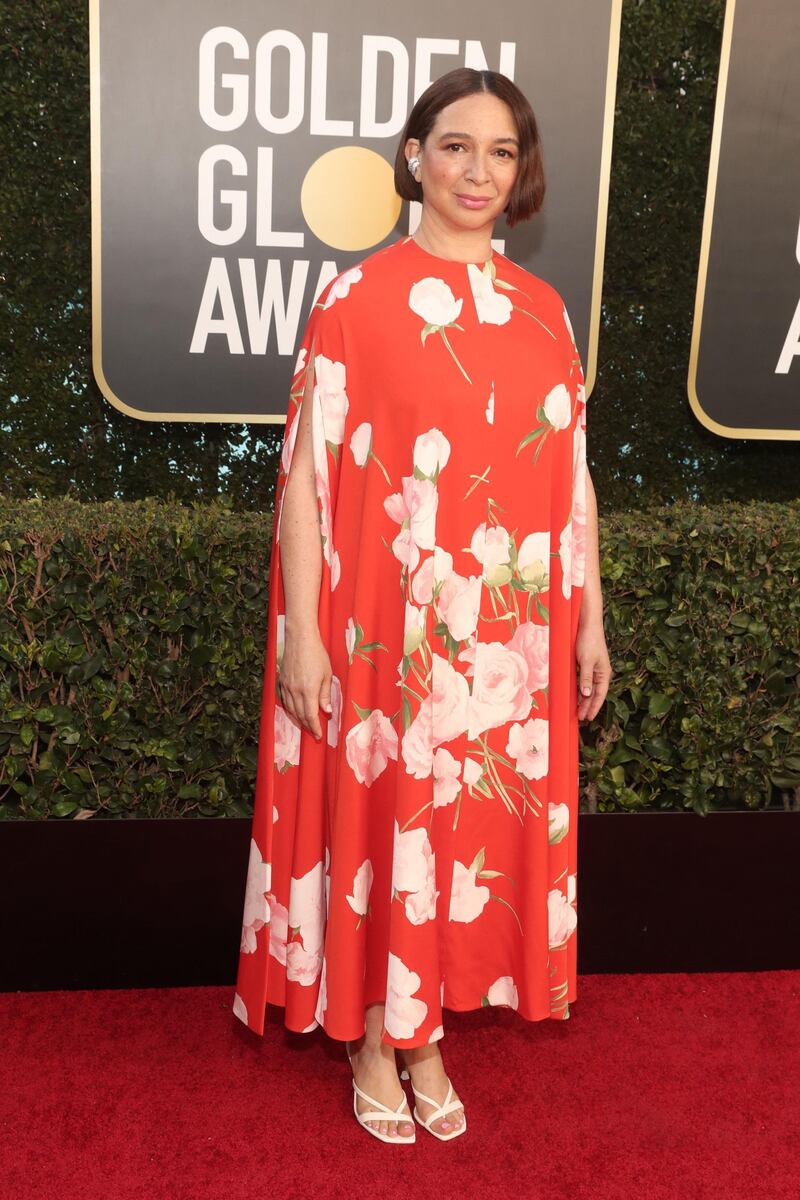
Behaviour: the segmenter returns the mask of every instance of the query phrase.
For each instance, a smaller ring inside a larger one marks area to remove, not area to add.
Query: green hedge
[[[157,501],[90,503],[0,500],[0,818],[15,819],[108,817],[247,816],[251,813],[266,626],[271,515],[234,512],[226,503],[189,508]],[[597,720],[581,726],[581,806],[584,811],[739,808],[797,804],[800,793],[800,580],[800,501],[783,504],[681,505],[601,517],[601,551],[607,637],[615,678]]]

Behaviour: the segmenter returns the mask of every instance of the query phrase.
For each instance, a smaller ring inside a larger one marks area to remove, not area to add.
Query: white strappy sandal
[[[414,1143],[416,1139],[415,1129],[410,1135],[402,1135],[398,1132],[397,1136],[392,1137],[371,1126],[366,1122],[373,1121],[394,1121],[399,1122],[412,1120],[406,1094],[394,1111],[360,1089],[353,1077],[354,1101],[354,1113],[357,1121],[373,1136],[386,1143]],[[374,1107],[371,1111],[358,1112],[358,1097]],[[348,1048],[347,1052],[352,1066],[352,1060]]]
[[[425,1121],[421,1116],[415,1104],[413,1114],[416,1121],[431,1134],[439,1140],[447,1141],[459,1136],[465,1132],[467,1125],[466,1112],[463,1113],[463,1121],[458,1127],[447,1133],[442,1133],[432,1128],[432,1123],[463,1107],[463,1102],[457,1099],[453,1099],[453,1087],[448,1077],[448,1091],[442,1104],[417,1090],[412,1083],[412,1091],[415,1097],[424,1101],[433,1106],[434,1110]],[[409,1069],[405,1068],[401,1071],[400,1078],[410,1080]]]

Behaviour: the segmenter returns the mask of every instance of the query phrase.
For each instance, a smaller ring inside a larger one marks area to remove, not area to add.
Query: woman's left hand
[[[579,675],[578,682],[578,720],[591,720],[596,716],[605,700],[612,675],[610,660],[606,644],[602,621],[582,621],[579,626],[576,641],[576,657]]]

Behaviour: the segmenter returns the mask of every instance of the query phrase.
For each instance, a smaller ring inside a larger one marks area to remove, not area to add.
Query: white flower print
[[[362,422],[354,431],[350,440],[350,448],[357,466],[362,467],[366,465],[370,455],[372,436],[372,425],[368,422]]]
[[[463,776],[464,784],[471,788],[478,784],[482,778],[483,772],[482,766],[478,761],[467,756],[464,761],[463,770]]]
[[[315,399],[318,399],[323,419],[325,440],[334,445],[340,445],[343,440],[346,414],[349,408],[349,400],[346,393],[346,368],[344,363],[332,360],[318,352],[314,361],[316,384],[314,390]]]
[[[577,927],[577,912],[560,889],[556,888],[548,891],[548,940],[550,949],[562,946]]]
[[[245,1003],[237,991],[234,996],[232,1011],[234,1015],[246,1024],[248,1023],[248,1013]]]
[[[467,735],[472,740],[488,729],[504,725],[509,721],[526,719],[532,706],[532,698],[527,689],[527,665],[521,655],[497,642],[478,643],[476,647],[472,692],[469,702],[469,723]]]
[[[372,459],[377,464],[387,482],[391,485],[391,481],[385,467],[373,450],[372,442],[373,428],[370,422],[362,422],[354,431],[350,440],[350,448],[357,466],[363,469]]]
[[[575,346],[575,337],[573,327],[569,316],[566,307],[562,304],[564,322],[569,333],[573,346]]]
[[[321,860],[304,875],[298,878],[292,877],[290,882],[288,922],[292,930],[299,930],[305,950],[311,953],[321,953],[324,935],[325,913],[325,875],[323,863]]]
[[[289,930],[288,910],[285,906],[279,903],[275,897],[270,896],[270,933],[269,954],[282,964],[286,966],[288,928]]]
[[[567,899],[570,904],[575,904],[576,900],[576,873],[570,873],[567,877]]]
[[[528,591],[539,592],[548,590],[550,585],[550,532],[534,532],[525,537],[518,550],[517,567],[520,580]]]
[[[411,1038],[426,1018],[428,1010],[427,1004],[423,1000],[412,998],[421,985],[420,976],[415,972],[411,971],[399,957],[390,952],[388,958],[387,989],[384,1019],[385,1028],[389,1036],[399,1040]]]
[[[412,655],[425,638],[425,618],[424,611],[406,601],[405,608],[404,639],[403,650],[404,655]]]
[[[549,756],[549,726],[547,721],[539,718],[531,718],[523,724],[514,724],[510,727],[506,751],[515,761],[517,772],[529,779],[540,779],[547,775]]]
[[[373,868],[370,859],[365,859],[358,869],[354,877],[352,895],[347,895],[346,900],[355,913],[362,918],[367,914],[370,892],[374,876]]]
[[[487,885],[476,885],[477,869],[475,865],[468,867],[456,859],[454,863],[449,915],[451,921],[466,923],[474,921],[483,911],[490,898],[491,893]]]
[[[404,903],[406,916],[412,925],[420,925],[436,916],[436,903],[439,893],[435,886],[435,857],[425,829],[421,828],[401,832],[395,819],[392,886],[394,891],[407,893]]]
[[[450,443],[444,434],[435,427],[416,437],[413,449],[413,464],[415,472],[435,482],[440,472],[446,465],[449,459],[451,451]]]
[[[494,390],[494,381],[492,384],[490,394],[485,412],[487,423],[494,424],[495,395]]]
[[[303,369],[305,367],[307,354],[307,348],[304,346],[300,348],[294,367],[293,377],[296,377]]]
[[[345,741],[347,761],[353,771],[358,782],[370,787],[386,768],[390,759],[397,760],[398,748],[397,734],[389,718],[379,709],[374,709],[362,720],[348,731]]]
[[[559,555],[562,571],[562,591],[565,598],[570,598],[572,586],[572,523],[569,519],[560,534]]]
[[[392,888],[400,892],[416,892],[424,887],[428,872],[428,862],[431,850],[426,828],[415,828],[401,833],[398,822],[395,818],[392,869]]]
[[[431,694],[425,697],[411,723],[403,734],[401,746],[401,756],[406,767],[406,773],[417,779],[423,779],[430,776],[433,764],[432,721],[433,708]]]
[[[508,531],[500,525],[488,527],[485,521],[474,530],[470,545],[470,551],[481,564],[483,568],[483,578],[489,586],[501,587],[507,584],[513,575],[511,563],[511,540]]]
[[[322,955],[320,950],[307,951],[299,941],[291,941],[287,947],[287,969],[286,974],[287,980],[298,983],[303,986],[310,986],[315,983],[320,974],[322,963]]]
[[[543,406],[545,417],[554,430],[566,429],[571,423],[571,397],[567,386],[563,383],[559,383],[546,395]]]
[[[487,273],[471,262],[468,266],[468,275],[474,299],[479,322],[497,325],[503,325],[509,321],[512,311],[512,302],[508,297],[494,290],[491,274]]]
[[[401,530],[392,543],[392,550],[399,561],[407,565],[410,571],[415,570],[419,562],[419,549],[433,549],[435,536],[435,522],[438,503],[438,492],[435,484],[429,479],[416,479],[413,475],[402,478],[403,493],[394,493],[384,500],[384,509],[389,517],[401,525]]]
[[[274,717],[274,746],[273,759],[275,765],[280,772],[291,766],[299,766],[301,730],[299,725],[286,711],[282,705],[276,703]]]
[[[488,989],[486,997],[490,1006],[507,1006],[516,1010],[518,1006],[518,992],[512,976],[504,976],[497,979]]]
[[[479,616],[481,593],[481,576],[464,577],[451,570],[443,583],[435,604],[436,612],[440,619],[447,627],[452,639],[456,641],[464,641],[476,631]]]
[[[323,1024],[327,1007],[327,959],[323,957],[317,1002],[315,1013],[315,1024]]]
[[[428,1040],[428,1044],[431,1044],[439,1040],[444,1037],[444,1030],[442,1025],[438,1025],[431,1033]]]
[[[548,804],[548,841],[551,845],[559,843],[567,835],[569,828],[569,806],[563,802],[556,804],[551,801]]]
[[[527,664],[527,675],[526,686],[528,691],[532,693],[543,689],[548,685],[549,675],[549,627],[529,621],[521,622],[506,645],[521,655]]]
[[[252,953],[256,950],[257,934],[260,929],[269,922],[270,916],[266,894],[271,888],[271,864],[263,860],[255,839],[251,837],[249,861],[247,874],[241,942],[241,952]]]
[[[438,747],[433,756],[434,795],[433,802],[433,808],[444,807],[454,802],[462,786],[460,778],[462,766],[445,747]]]
[[[330,308],[338,299],[346,298],[349,293],[350,287],[353,286],[362,279],[362,270],[357,266],[345,271],[334,280],[323,307],[326,309]]]
[[[409,307],[426,322],[420,334],[423,346],[431,333],[436,333],[440,335],[447,349],[467,382],[472,382],[456,355],[447,336],[446,329],[450,327],[461,329],[456,323],[463,304],[463,299],[456,299],[451,289],[443,280],[433,277],[427,277],[412,285],[409,296]]]
[[[464,299],[456,299],[451,289],[443,280],[433,277],[427,277],[412,285],[409,296],[409,307],[428,324],[437,327],[445,327],[455,322],[460,314]]]
[[[299,423],[299,420],[294,419],[291,424],[286,434],[281,453],[281,468],[288,477],[290,469],[295,447]],[[274,526],[276,536],[280,531],[280,526],[279,521],[275,521]],[[281,498],[283,501],[283,492]]]

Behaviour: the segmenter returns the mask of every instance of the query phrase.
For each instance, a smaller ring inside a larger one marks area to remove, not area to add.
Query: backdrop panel
[[[800,439],[800,5],[797,0],[730,0],[726,9],[688,381],[689,400],[696,415],[710,430],[729,437]]]
[[[569,307],[591,392],[595,372],[621,0],[507,0],[488,6],[481,0],[431,5],[424,0],[380,7],[358,0],[345,8],[331,0],[304,6],[246,0],[148,0],[91,0],[93,259],[93,366],[99,385],[114,406],[142,419],[284,422],[297,338],[313,302],[330,277],[417,228],[420,205],[400,204],[391,183],[395,149],[411,105],[431,81],[458,65],[497,69],[515,80],[531,100],[540,125],[549,185],[543,213],[511,231],[498,222],[496,248],[557,286]]]

